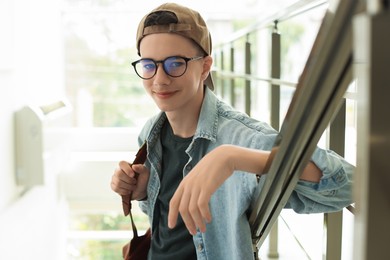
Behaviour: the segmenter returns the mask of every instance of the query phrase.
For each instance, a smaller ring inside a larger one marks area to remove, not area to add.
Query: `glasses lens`
[[[134,66],[137,73],[140,77],[147,79],[153,77],[155,73],[156,69],[156,64],[153,60],[149,59],[141,59],[140,61],[135,64],[135,66]]]
[[[179,57],[170,57],[163,61],[163,63],[164,69],[167,74],[173,77],[177,77],[181,76],[185,73],[187,65],[186,61],[183,58]]]

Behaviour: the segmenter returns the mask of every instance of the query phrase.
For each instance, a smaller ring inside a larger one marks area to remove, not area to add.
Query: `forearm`
[[[253,173],[260,175],[262,174],[270,153],[269,151],[265,151],[252,149],[233,145],[222,145],[216,149],[220,152],[226,161],[226,162],[230,167],[232,171],[242,171],[246,172]]]
[[[260,175],[264,173],[264,169],[266,164],[271,152],[267,151],[259,150],[236,146],[232,145],[224,145],[220,147],[222,153],[226,156],[227,163],[229,163],[233,170],[242,171],[253,173]],[[313,163],[309,162],[301,175],[300,179],[312,182],[319,182],[322,176],[322,173],[318,167]]]

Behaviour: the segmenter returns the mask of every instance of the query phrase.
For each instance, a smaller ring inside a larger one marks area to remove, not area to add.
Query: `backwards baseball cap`
[[[194,41],[207,55],[211,55],[212,47],[211,35],[208,30],[206,23],[198,12],[189,8],[173,3],[165,3],[156,8],[143,17],[138,27],[136,39],[136,44],[138,53],[140,56],[140,51],[139,49],[141,40],[148,35],[158,33],[175,33],[190,39]],[[162,11],[170,12],[175,15],[177,19],[177,23],[158,25],[145,26],[146,19],[152,14],[161,12]],[[210,89],[214,89],[213,81],[210,72],[207,78],[206,77],[205,83]]]

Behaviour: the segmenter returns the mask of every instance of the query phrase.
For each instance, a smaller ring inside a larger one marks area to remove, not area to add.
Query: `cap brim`
[[[208,76],[204,82],[204,84],[212,90],[214,90],[214,85],[211,73],[211,71]]]

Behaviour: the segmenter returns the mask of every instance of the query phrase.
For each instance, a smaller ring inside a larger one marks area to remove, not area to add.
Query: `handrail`
[[[222,77],[226,79],[235,79],[240,78],[246,80],[253,80],[266,82],[272,84],[269,86],[276,85],[287,86],[289,87],[296,88],[298,84],[297,82],[289,81],[281,79],[268,77],[260,77],[252,74],[238,73],[233,72],[225,70],[213,70],[217,73]],[[346,91],[344,97],[347,99],[353,100],[357,100],[357,93],[353,91]]]
[[[268,27],[275,22],[278,22],[290,19],[298,15],[319,7],[328,3],[328,0],[301,0],[287,7],[282,10],[259,21],[234,33],[224,41],[217,43],[214,48],[216,49],[224,45],[228,44],[248,35],[259,29]]]
[[[241,78],[245,80],[254,80],[267,82],[276,85],[283,85],[292,87],[296,87],[297,83],[295,82],[283,80],[276,78],[271,78],[261,77],[250,74],[240,73],[236,73],[229,71],[216,71],[219,75],[224,77],[225,78],[230,79],[237,78]]]

